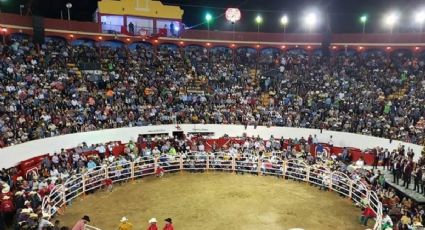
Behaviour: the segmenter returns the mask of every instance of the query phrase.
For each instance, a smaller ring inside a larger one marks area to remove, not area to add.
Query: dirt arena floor
[[[136,181],[114,186],[114,190],[110,192],[97,192],[87,196],[83,199],[78,198],[65,210],[65,215],[59,217],[62,224],[70,227],[84,215],[89,215],[92,220],[91,224],[104,230],[113,230],[117,228],[121,217],[126,216],[134,226],[135,230],[147,229],[149,218],[156,217],[162,230],[164,219],[168,217],[173,219],[175,230],[286,230],[293,228],[301,228],[307,230],[355,230],[366,229],[358,223],[360,210],[352,205],[351,201],[333,192],[320,191],[315,187],[306,184],[269,176],[238,175],[218,172],[207,173],[183,173],[167,174],[161,179],[151,177]]]

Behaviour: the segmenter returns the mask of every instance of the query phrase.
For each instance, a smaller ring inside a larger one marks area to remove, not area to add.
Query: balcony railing
[[[124,37],[133,35],[138,36],[142,35],[142,31],[147,30],[147,36],[172,37],[200,42],[210,41],[211,42],[228,42],[254,44],[272,44],[276,45],[283,44],[304,44],[320,45],[324,39],[324,35],[319,33],[269,33],[218,31],[194,30],[179,31],[172,35],[169,30],[161,28],[155,28],[139,27],[135,26],[134,33],[130,32],[128,26],[124,29],[129,33],[123,33],[122,26],[118,25],[103,25],[99,23],[73,21],[45,18],[44,23],[46,30],[46,35],[51,35],[66,36],[71,33],[89,37],[98,36],[108,34],[118,34]],[[385,46],[389,45],[396,46],[425,46],[425,33],[396,33],[392,34],[386,33],[382,33],[364,34],[360,33],[344,34],[335,33],[331,35],[331,43],[337,45],[353,45],[376,46]],[[11,28],[11,32],[20,32],[32,34],[32,17],[5,13],[0,13],[0,26]]]

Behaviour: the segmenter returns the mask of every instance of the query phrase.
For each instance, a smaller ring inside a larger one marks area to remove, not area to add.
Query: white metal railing
[[[307,165],[303,160],[297,159],[293,159],[284,161],[277,156],[268,157],[248,156],[231,157],[229,153],[222,153],[215,155],[197,152],[193,152],[185,155],[154,157],[145,157],[134,162],[122,161],[117,161],[110,164],[98,167],[83,174],[79,174],[72,177],[65,181],[62,185],[58,185],[52,190],[48,196],[44,197],[42,204],[42,211],[52,216],[63,206],[65,206],[78,196],[84,195],[89,192],[102,188],[105,179],[109,178],[114,183],[142,178],[151,175],[155,174],[157,167],[162,167],[165,172],[187,171],[192,172],[207,171],[224,171],[238,173],[249,173],[261,175],[270,175],[307,182],[336,192],[358,203],[365,198],[377,216],[373,230],[381,230],[382,220],[382,203],[380,202],[377,194],[360,181],[354,181],[347,175],[339,171],[332,171],[324,165]]]
[[[87,224],[85,226],[85,230],[101,230],[101,229]]]

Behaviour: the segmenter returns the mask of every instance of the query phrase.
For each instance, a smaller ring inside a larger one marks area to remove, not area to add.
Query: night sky
[[[254,19],[257,14],[261,14],[264,19],[259,31],[268,32],[279,32],[283,31],[283,27],[279,23],[280,17],[286,13],[289,17],[289,24],[286,29],[287,32],[302,32],[306,30],[301,25],[300,19],[306,9],[310,8],[317,9],[320,13],[321,23],[321,27],[314,31],[319,32],[323,31],[329,27],[334,32],[345,33],[362,32],[362,25],[359,21],[359,17],[363,14],[368,14],[368,19],[366,30],[368,32],[382,32],[387,31],[382,26],[382,17],[388,11],[396,9],[401,13],[400,26],[394,29],[394,32],[399,32],[414,31],[417,26],[412,25],[412,19],[413,11],[421,7],[425,7],[425,2],[420,0],[303,0],[183,0],[163,0],[162,2],[167,4],[180,5],[185,12],[183,22],[190,27],[194,26],[194,29],[206,29],[206,24],[202,24],[204,20],[206,12],[210,12],[213,16],[214,20],[210,25],[211,30],[232,30],[231,24],[226,21],[224,15],[225,9],[229,7],[237,7],[241,9],[242,13],[242,20],[236,24],[235,29],[241,31],[256,31],[257,29]],[[66,18],[66,2],[70,2],[74,5],[71,11],[72,20],[91,21],[93,18],[93,14],[97,6],[97,0],[33,0],[33,13],[52,18],[60,18],[62,9],[64,18]],[[0,8],[2,11],[19,13],[19,4],[27,4],[30,0],[0,0]],[[330,22],[326,22],[328,17]]]

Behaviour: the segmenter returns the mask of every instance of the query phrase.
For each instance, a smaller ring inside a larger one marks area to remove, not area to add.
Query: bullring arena
[[[409,3],[400,11],[380,12],[376,9],[354,21],[355,12],[373,5],[370,1],[351,0],[320,2],[316,7],[303,9],[302,1],[267,0],[267,4],[251,0],[214,0],[207,7],[194,0],[49,0],[0,1],[0,230],[159,230],[243,230],[423,230],[425,222],[425,36],[422,28],[425,24],[425,6]],[[375,20],[382,15],[383,29]],[[393,0],[375,6],[393,5]]]

